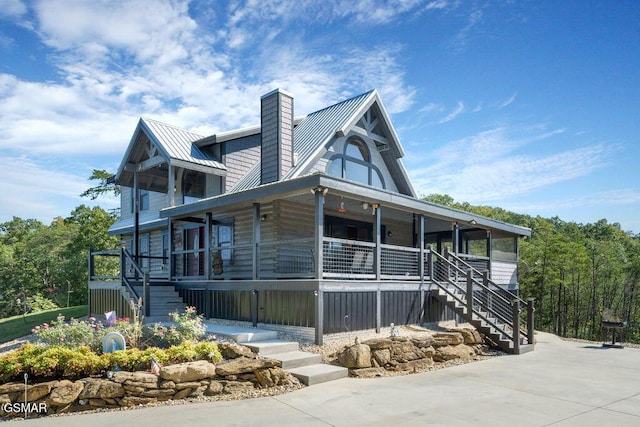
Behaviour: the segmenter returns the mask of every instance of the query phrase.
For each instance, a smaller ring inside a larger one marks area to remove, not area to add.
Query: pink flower
[[[89,321],[94,322],[96,321],[96,318],[94,317],[89,317]]]
[[[131,321],[130,320],[130,318],[129,317],[125,317],[124,321],[125,320],[127,322]]]

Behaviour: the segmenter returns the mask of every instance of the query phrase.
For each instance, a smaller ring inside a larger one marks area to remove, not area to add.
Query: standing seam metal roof
[[[357,96],[309,114],[300,121],[293,131],[293,150],[298,156],[297,166],[293,167],[285,176],[284,180],[291,178],[321,144],[326,142],[368,101],[369,97],[374,91],[370,91]],[[260,166],[259,162],[229,191],[233,192],[245,190],[260,185]]]
[[[146,118],[142,118],[141,122],[149,131],[150,137],[154,138],[153,142],[157,144],[160,150],[164,150],[166,155],[171,159],[179,160],[194,164],[225,170],[224,164],[214,159],[199,148],[194,142],[203,138],[202,136],[179,128]]]

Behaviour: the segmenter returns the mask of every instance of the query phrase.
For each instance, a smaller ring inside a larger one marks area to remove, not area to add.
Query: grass
[[[50,322],[55,319],[60,314],[64,315],[66,319],[82,317],[88,315],[88,307],[85,305],[66,308],[61,308],[29,314],[10,317],[0,320],[0,343],[4,343],[23,336],[31,334],[31,330],[37,325]]]

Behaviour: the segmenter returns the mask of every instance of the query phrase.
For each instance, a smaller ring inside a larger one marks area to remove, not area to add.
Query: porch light
[[[469,222],[470,225],[477,225],[477,221],[475,219],[471,219]]]
[[[340,206],[338,210],[339,213],[345,213],[346,211],[346,210],[344,206],[344,201],[341,201],[340,204]]]
[[[367,202],[363,202],[362,205],[363,210],[367,210],[369,208],[369,204]]]

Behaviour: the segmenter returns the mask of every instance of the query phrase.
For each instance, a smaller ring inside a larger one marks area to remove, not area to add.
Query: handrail
[[[122,282],[135,297],[136,301],[142,300],[142,305],[146,316],[150,316],[150,304],[147,302],[150,300],[149,273],[142,270],[133,257],[126,248],[122,247],[121,250],[121,278]],[[142,299],[134,289],[125,273],[126,269],[125,265],[128,260],[138,275],[142,276],[143,292],[143,297]]]
[[[446,257],[434,251],[436,259],[442,261],[444,265],[449,271],[444,275],[443,279],[459,291],[461,295],[465,296],[466,301],[462,301],[462,299],[446,289],[444,290],[462,304],[467,306],[469,315],[473,312],[477,316],[481,318],[513,342],[516,347],[518,346],[519,334],[523,334],[527,339],[531,337],[527,330],[515,330],[513,327],[516,323],[513,317],[515,312],[515,305],[517,302],[518,310],[518,314],[521,299],[515,296],[512,301],[485,285],[484,274],[482,282],[472,276],[474,272],[480,274],[477,271],[454,255],[449,254],[453,259],[461,263],[467,269],[466,271],[457,264],[453,262]],[[467,279],[467,289],[464,289],[458,282],[451,279],[451,273],[456,273]],[[486,302],[479,298],[477,294],[472,291],[475,286],[487,293]],[[511,325],[512,333],[493,322],[490,317],[492,317],[506,325]],[[479,311],[473,308],[474,304],[478,306],[490,316],[485,316]],[[492,284],[497,287],[495,283],[488,281]]]
[[[459,263],[463,265],[474,273],[483,278],[483,273],[479,272],[479,271],[456,255],[451,253],[447,254]],[[512,303],[513,300],[518,300],[519,304],[525,305],[528,303],[513,293],[513,299],[508,303]],[[499,285],[498,285],[490,279],[486,281],[499,289],[501,289]],[[489,290],[487,286],[488,291]]]

